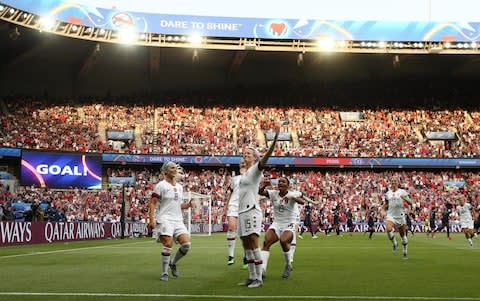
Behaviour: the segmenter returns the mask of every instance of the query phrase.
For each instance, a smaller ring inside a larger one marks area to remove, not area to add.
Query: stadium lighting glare
[[[143,40],[147,39],[146,38],[146,34],[145,33],[141,33],[140,35],[140,39]]]
[[[134,41],[136,36],[133,30],[131,29],[124,29],[118,32],[118,34],[119,40],[124,44],[132,44]]]
[[[15,9],[11,8],[9,11],[9,14],[12,15],[15,13]]]
[[[182,36],[181,39],[182,42],[184,42],[188,39],[184,36]]]
[[[22,18],[25,19],[29,16],[28,15],[27,13],[23,13]]]
[[[55,21],[52,17],[48,16],[47,16],[40,19],[40,25],[42,29],[49,30],[53,29],[53,28],[55,25]]]
[[[197,34],[194,34],[189,37],[189,42],[193,45],[200,45],[202,42],[202,38],[201,36]]]
[[[451,43],[449,42],[445,42],[444,45],[445,48],[450,48],[451,47]]]
[[[381,41],[379,42],[378,43],[378,48],[385,48],[386,46],[386,42],[382,41]]]
[[[4,6],[0,5],[0,12],[1,12],[6,8]]]
[[[181,39],[177,36],[176,36],[173,38],[175,42],[177,42]]]
[[[90,33],[92,30],[92,28],[88,27],[87,27],[85,31],[86,33]]]
[[[320,49],[324,51],[329,51],[333,50],[335,46],[335,42],[331,39],[322,39],[318,40],[317,44]]]
[[[477,48],[477,43],[475,42],[471,42],[470,47],[473,48]]]
[[[340,41],[337,43],[338,47],[343,48],[345,48],[347,46],[347,42],[345,41]]]
[[[72,33],[73,32],[76,32],[78,29],[79,28],[75,25],[74,24],[71,28]]]
[[[101,30],[100,28],[99,35],[101,36],[105,35],[106,31],[106,30],[102,28]]]
[[[173,38],[172,36],[168,36],[167,35],[166,40],[170,42],[171,40],[172,42]]]
[[[469,48],[469,44],[468,43],[464,43],[463,46],[465,49]]]
[[[361,47],[366,47],[366,42],[362,41],[360,44]]]

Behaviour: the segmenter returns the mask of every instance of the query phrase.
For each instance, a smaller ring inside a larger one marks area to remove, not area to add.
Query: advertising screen
[[[476,0],[327,0],[306,0],[298,1],[276,0],[250,0],[236,1],[214,0],[86,0],[2,0],[3,3],[22,10],[74,24],[116,30],[128,28],[138,32],[148,32],[177,35],[190,35],[195,34],[218,37],[236,37],[278,39],[316,39],[326,37],[336,40],[413,41],[480,41],[480,1]]]
[[[69,188],[100,189],[102,182],[101,176],[102,174],[102,159],[101,155],[65,153],[53,153],[29,151],[23,151],[21,165],[21,185],[64,189]]]

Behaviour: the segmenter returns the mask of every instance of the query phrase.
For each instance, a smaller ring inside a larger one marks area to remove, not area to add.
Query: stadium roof
[[[133,93],[139,90],[147,91],[153,88],[161,90],[181,88],[216,87],[257,84],[257,85],[284,82],[344,81],[367,80],[402,80],[437,78],[460,80],[475,80],[480,74],[480,59],[475,55],[444,55],[327,53],[305,53],[244,50],[221,50],[128,46],[73,39],[20,27],[4,22],[0,22],[0,62],[1,80],[0,87],[4,94],[18,94],[20,90],[25,94],[38,94],[41,85],[45,90],[54,85],[64,89],[56,94],[85,94],[96,95],[98,91],[114,90],[118,87],[122,88],[124,93]]]

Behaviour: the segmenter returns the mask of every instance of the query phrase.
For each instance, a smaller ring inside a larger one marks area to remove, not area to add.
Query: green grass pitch
[[[211,236],[193,236],[191,252],[178,263],[180,277],[166,282],[160,281],[160,259],[161,245],[150,239],[129,239],[50,244],[0,248],[0,300],[16,301],[21,300],[121,300],[265,300],[480,300],[480,293],[477,286],[480,264],[480,239],[474,239],[474,247],[470,248],[462,234],[455,234],[450,242],[442,232],[432,239],[421,233],[410,238],[408,260],[402,260],[401,244],[398,253],[393,253],[391,245],[384,233],[375,233],[374,239],[368,240],[366,235],[360,234],[311,238],[309,233],[304,234],[304,240],[298,239],[293,271],[288,281],[281,278],[284,265],[282,252],[278,244],[272,246],[267,276],[263,287],[254,289],[237,286],[238,282],[247,278],[247,272],[241,269],[241,243],[237,240],[236,256],[237,262],[231,266],[226,266],[226,235],[222,233]]]

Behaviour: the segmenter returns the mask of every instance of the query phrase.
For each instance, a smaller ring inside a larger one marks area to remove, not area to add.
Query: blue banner
[[[343,167],[351,166],[360,167],[375,167],[379,168],[386,167],[445,167],[449,168],[464,167],[480,167],[480,159],[470,159],[466,158],[452,159],[414,158],[332,158],[310,157],[272,157],[268,160],[268,164],[273,165],[293,167],[311,167],[320,166]],[[238,165],[241,158],[240,156],[173,156],[151,155],[106,154],[102,154],[102,158],[105,163],[113,162],[124,163],[137,163],[141,164],[160,163],[171,161],[181,164],[214,165]]]
[[[26,151],[24,150],[22,154],[21,169],[21,185],[54,188],[75,188],[100,189],[102,182],[102,165],[101,156],[89,154],[71,153],[53,153],[33,151]]]
[[[246,0],[239,2],[220,0],[184,0],[180,2],[173,0],[135,0],[76,0],[72,1],[58,0],[1,0],[6,4],[19,9],[70,23],[105,29],[118,30],[128,28],[137,32],[148,32],[177,35],[187,35],[198,34],[204,36],[250,38],[315,40],[321,37],[339,40],[408,41],[480,41],[480,2],[465,0],[388,0],[337,0],[333,1],[305,0],[298,2],[283,0]]]
[[[0,156],[11,157],[20,157],[21,155],[21,149],[15,148],[0,148]]]

